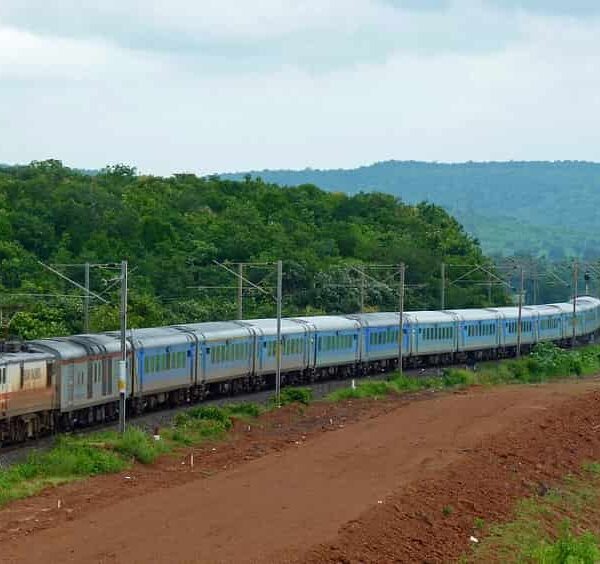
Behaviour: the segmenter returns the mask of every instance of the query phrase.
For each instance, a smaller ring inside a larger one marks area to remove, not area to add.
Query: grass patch
[[[500,525],[489,526],[489,536],[483,539],[464,560],[468,562],[514,562],[556,564],[592,564],[600,561],[600,540],[592,528],[600,526],[600,463],[585,464],[583,473],[579,477],[567,476],[559,487],[550,491],[543,497],[533,497],[523,500],[517,504],[514,521]],[[571,525],[575,521],[577,526]]]
[[[138,429],[131,427],[122,437],[115,433],[94,434],[84,437],[59,437],[55,446],[47,452],[31,454],[26,462],[13,465],[7,469],[0,471],[0,505],[34,494],[49,486],[56,485],[77,479],[101,474],[118,472],[128,467],[135,460],[145,463],[153,461],[163,450],[163,446],[155,443],[150,437]]]
[[[281,405],[296,403],[307,405],[312,401],[312,396],[313,392],[311,388],[307,387],[291,387],[287,388],[283,388],[280,392],[280,401]],[[272,396],[269,400],[269,406],[272,407],[276,405],[276,397]]]
[[[481,363],[477,371],[455,368],[445,368],[440,375],[427,377],[392,374],[389,380],[373,380],[359,381],[354,388],[346,388],[334,391],[325,398],[332,401],[366,398],[381,398],[392,394],[429,389],[441,389],[466,387],[474,384],[489,386],[493,385],[522,383],[527,384],[544,382],[567,377],[580,377],[600,372],[600,346],[592,345],[575,351],[562,349],[551,343],[542,343],[535,346],[531,354],[523,358]]]
[[[200,443],[206,440],[218,440],[223,438],[228,431],[232,428],[234,419],[241,419],[246,420],[256,417],[262,413],[262,408],[256,404],[246,402],[237,404],[232,404],[221,407],[211,406],[198,406],[177,414],[172,427],[163,432],[164,437],[175,444],[189,446]]]
[[[194,407],[175,416],[172,427],[162,431],[160,441],[156,441],[147,433],[137,427],[129,427],[122,436],[115,432],[102,432],[79,436],[59,436],[53,448],[45,452],[31,454],[27,460],[0,471],[0,506],[14,500],[33,495],[48,487],[91,476],[122,471],[136,462],[147,464],[154,462],[160,455],[171,451],[178,446],[197,444],[209,439],[213,440],[222,438],[232,426],[232,420],[236,418],[248,419],[259,415],[262,410],[257,404],[241,403],[223,407],[203,406]]]
[[[228,413],[230,417],[244,419],[257,417],[265,410],[257,404],[248,402],[244,402],[242,403],[226,405],[223,409]]]

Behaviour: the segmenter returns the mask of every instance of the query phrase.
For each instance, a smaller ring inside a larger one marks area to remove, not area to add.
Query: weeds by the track
[[[123,435],[113,431],[102,432],[79,436],[60,436],[54,447],[43,453],[32,453],[26,462],[13,465],[0,471],[0,506],[14,500],[30,496],[48,487],[95,475],[119,472],[129,467],[135,462],[146,464],[154,462],[158,456],[170,452],[183,445],[199,444],[204,441],[222,438],[231,427],[235,418],[247,419],[260,414],[262,408],[249,402],[221,407],[198,406],[176,415],[173,426],[161,432],[161,440],[156,440],[148,433],[136,427],[129,427]]]
[[[312,400],[312,389],[308,387],[291,387],[289,388],[283,388],[280,392],[280,402],[281,406],[293,403],[298,403],[308,405]],[[273,395],[269,400],[269,407],[273,408],[276,404],[276,399]]]
[[[14,465],[7,469],[0,471],[0,506],[10,501],[32,495],[48,486],[62,483],[85,477],[121,471],[127,467],[133,459],[143,462],[150,462],[158,456],[161,447],[152,444],[149,437],[138,429],[129,428],[123,436],[113,433],[100,433],[83,438],[77,437],[59,437],[55,446],[45,453],[33,453],[26,462]]]
[[[381,398],[392,394],[429,389],[440,389],[462,387],[473,385],[490,385],[524,383],[539,383],[569,377],[579,377],[600,372],[600,346],[594,345],[573,351],[560,348],[551,343],[537,344],[531,354],[523,358],[481,363],[476,371],[464,369],[452,368],[444,369],[439,376],[410,377],[393,374],[386,380],[375,379],[358,382],[355,387],[337,390],[328,395],[326,399],[332,401],[365,398]]]
[[[527,562],[549,564],[575,563],[580,564],[593,564],[600,561],[600,541],[594,532],[600,528],[600,464],[586,464],[582,473],[578,477],[568,476],[559,487],[548,491],[542,496],[531,497],[520,502],[516,508],[514,521],[500,525],[485,526],[477,534],[483,533],[483,537],[470,554],[462,559],[467,562]]]

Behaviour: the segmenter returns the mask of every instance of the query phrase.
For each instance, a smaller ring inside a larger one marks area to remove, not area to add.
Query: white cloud
[[[240,12],[232,13],[234,2],[202,3],[206,20],[196,22],[181,0],[172,4],[171,20],[165,20],[164,3],[143,3],[154,8],[135,20],[136,3],[106,1],[100,5],[106,13],[81,9],[81,3],[59,3],[57,25],[70,17],[69,32],[51,28],[43,2],[36,22],[19,13],[6,11],[11,1],[2,0],[0,16],[0,162],[19,162],[54,157],[74,166],[90,168],[123,161],[150,172],[167,173],[183,170],[206,172],[282,167],[321,167],[352,166],[388,158],[438,160],[537,159],[600,159],[596,135],[600,125],[600,80],[597,75],[600,52],[600,25],[596,19],[550,18],[530,13],[491,10],[482,2],[458,0],[438,10],[394,10],[393,1],[362,0],[310,2],[257,2],[251,21]],[[215,44],[210,48],[171,50],[141,49],[147,31],[156,42],[161,34],[170,39],[210,28]],[[136,36],[136,49],[122,38]],[[196,3],[189,3],[189,10],[198,10]]]

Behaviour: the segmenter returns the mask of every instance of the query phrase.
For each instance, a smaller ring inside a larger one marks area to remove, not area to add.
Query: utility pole
[[[586,270],[584,275],[585,287],[585,296],[589,296],[589,288],[590,274],[588,270]]]
[[[365,309],[364,310],[365,294],[365,276],[363,271],[360,271],[360,313],[364,313]]]
[[[282,261],[278,259],[277,264],[277,335],[276,358],[276,402],[278,407],[281,407],[281,338],[281,328],[282,306]]]
[[[121,261],[121,304],[120,315],[121,349],[121,359],[119,363],[119,431],[122,435],[125,431],[126,403],[127,384],[126,380],[127,372],[126,368],[127,358],[127,344],[126,340],[127,320],[127,294],[128,290],[127,271],[128,270],[127,261]]]
[[[445,288],[446,284],[445,279],[445,264],[443,261],[441,264],[441,310],[443,311],[445,308]]]
[[[573,288],[573,302],[572,335],[572,348],[575,348],[576,344],[576,324],[577,320],[576,315],[576,305],[578,297],[578,261],[574,259],[573,266],[573,280],[572,284]]]
[[[405,264],[402,262],[399,266],[399,273],[400,277],[399,286],[399,326],[398,349],[398,367],[399,375],[402,376],[403,372],[403,326],[404,304],[405,280]]]
[[[244,266],[243,263],[238,263],[238,294],[237,298],[238,304],[238,319],[241,320],[243,319],[243,270]]]
[[[492,280],[491,273],[488,273],[488,304],[492,305]]]
[[[520,267],[520,286],[519,293],[518,310],[517,333],[517,345],[516,356],[518,359],[521,355],[522,329],[522,311],[523,303],[524,281],[524,270],[522,264]]]
[[[90,296],[89,292],[90,286],[90,263],[86,262],[84,266],[85,270],[85,279],[84,283],[85,287],[84,304],[84,333],[89,333],[89,318]]]

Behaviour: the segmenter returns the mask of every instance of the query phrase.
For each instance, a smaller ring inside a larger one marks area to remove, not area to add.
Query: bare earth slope
[[[360,402],[338,406],[313,405],[304,412],[283,410],[250,430],[240,425],[235,437],[226,444],[197,450],[193,469],[179,458],[168,458],[152,469],[136,468],[129,473],[101,478],[52,490],[38,498],[20,502],[0,511],[2,562],[277,562],[290,560],[339,561],[441,560],[465,550],[473,515],[506,516],[513,498],[528,492],[536,483],[525,476],[525,468],[548,480],[586,457],[600,457],[600,440],[595,438],[594,424],[600,426],[600,383],[592,381],[490,389],[476,389],[448,394],[429,394],[426,399]],[[446,519],[441,513],[445,502],[461,510]],[[520,450],[532,449],[531,458],[519,458]]]

